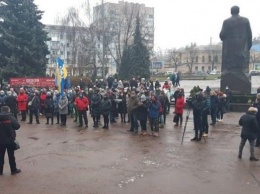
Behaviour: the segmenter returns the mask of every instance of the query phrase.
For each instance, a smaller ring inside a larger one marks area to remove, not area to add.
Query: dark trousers
[[[67,118],[67,114],[60,114],[60,116],[61,124],[66,125]]]
[[[147,131],[147,124],[146,126],[147,122],[147,119],[142,119],[144,120],[140,120],[140,124],[142,132],[143,131]]]
[[[82,125],[83,125],[83,122],[82,117],[83,117],[85,125],[87,126],[88,124],[87,114],[86,110],[78,110],[79,120],[79,124]]]
[[[152,133],[153,132],[158,132],[159,130],[159,118],[149,118],[150,125]]]
[[[197,138],[202,136],[202,117],[201,115],[193,114],[194,122],[195,137],[197,137]]]
[[[47,122],[47,124],[49,124],[49,120],[51,120],[51,124],[53,124],[53,115],[52,117],[48,117],[46,118]]]
[[[239,148],[239,157],[242,157],[242,154],[244,146],[247,140],[249,141],[250,147],[250,157],[255,157],[254,152],[254,144],[255,140],[245,138],[241,138],[241,140]]]
[[[26,110],[22,110],[24,111],[21,111],[22,120],[20,121],[26,121]]]
[[[9,160],[9,164],[10,166],[11,172],[15,172],[17,169],[16,170],[16,165],[14,153],[14,150],[11,144],[0,144],[0,173],[3,173],[4,159],[5,153],[7,149],[7,151]]]
[[[126,114],[127,113],[120,113],[121,118],[121,122],[127,122],[125,120]]]
[[[60,116],[59,112],[57,112],[55,113],[57,121],[56,124],[59,124],[60,120]]]
[[[178,125],[178,124],[180,120],[180,125],[182,125],[183,119],[183,114],[176,113],[177,118],[176,116],[177,120],[176,124]]]
[[[211,116],[212,124],[216,125],[214,124],[216,124],[217,112],[217,108],[211,108]]]
[[[131,125],[131,130],[136,131],[134,132],[138,132],[138,123],[137,118],[135,114],[131,114],[130,117],[131,121],[130,119]]]
[[[205,113],[203,113],[202,116],[202,132],[208,134],[208,127],[209,129],[208,120],[208,115]]]
[[[99,119],[100,116],[93,116],[94,127],[98,127],[98,123]]]
[[[109,115],[103,115],[104,121],[104,127],[108,127],[109,123]]]
[[[34,114],[36,118],[36,122],[39,123],[39,110],[37,109],[32,109],[34,110],[30,110],[29,117],[29,122],[32,123],[33,121],[33,116]]]

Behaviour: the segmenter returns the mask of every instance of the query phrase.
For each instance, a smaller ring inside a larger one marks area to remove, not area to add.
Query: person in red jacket
[[[18,109],[18,111],[21,111],[21,115],[22,117],[21,121],[26,121],[26,113],[27,109],[28,97],[23,88],[20,88],[20,91],[17,97]]]
[[[47,89],[43,89],[40,95],[40,114],[42,115],[43,114],[44,116],[45,112],[45,101],[47,97],[46,90]]]
[[[77,127],[82,127],[83,125],[82,116],[83,116],[85,124],[85,127],[88,127],[87,111],[88,109],[89,102],[88,98],[84,96],[82,92],[78,94],[80,95],[75,99],[74,103],[78,111],[79,121],[79,126]]]
[[[178,126],[179,124],[179,120],[180,122],[180,126],[182,125],[183,117],[183,112],[185,105],[184,97],[182,93],[179,93],[177,97],[177,99],[175,109],[175,117],[174,122],[177,123],[173,126]]]
[[[163,85],[162,89],[167,89],[169,92],[171,89],[171,87],[168,82],[169,81],[165,81],[164,85]]]

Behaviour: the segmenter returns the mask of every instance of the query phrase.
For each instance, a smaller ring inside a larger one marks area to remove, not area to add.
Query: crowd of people
[[[66,90],[62,93],[55,89],[35,89],[22,87],[17,90],[12,88],[6,91],[0,90],[0,107],[1,111],[0,118],[0,126],[6,128],[12,128],[12,126],[16,126],[13,130],[11,138],[5,138],[4,131],[0,129],[0,175],[2,174],[4,153],[6,149],[9,155],[11,171],[14,174],[21,172],[16,167],[15,161],[11,147],[4,145],[7,140],[12,142],[15,138],[15,131],[20,127],[17,121],[19,113],[21,116],[21,122],[33,123],[34,117],[36,124],[40,124],[39,116],[46,117],[46,125],[54,125],[66,126],[68,116],[75,122],[75,127],[82,129],[83,127],[87,128],[89,124],[87,112],[89,112],[93,120],[93,128],[99,128],[103,122],[102,128],[108,130],[116,122],[126,123],[129,127],[128,131],[135,134],[148,135],[158,137],[160,128],[163,128],[166,123],[167,114],[173,112],[172,119],[175,127],[183,126],[183,118],[184,108],[187,107],[188,113],[192,110],[195,135],[190,141],[201,141],[202,136],[207,137],[209,130],[209,125],[215,126],[217,122],[222,122],[225,113],[230,111],[230,104],[232,97],[232,91],[227,87],[225,93],[216,90],[212,90],[207,86],[205,90],[201,89],[193,96],[185,97],[184,89],[176,86],[168,79],[161,85],[159,81],[146,81],[144,78],[140,79],[133,78],[129,81],[118,81],[110,76],[107,78],[106,82],[101,79],[89,83],[84,89],[80,85],[76,87]],[[255,146],[259,147],[260,140],[257,126],[254,132],[253,139],[250,135],[251,155],[250,160],[256,161],[253,149],[254,140],[257,139]],[[260,122],[260,111],[257,113],[256,109],[260,110],[260,94],[258,94],[254,105],[255,117],[259,126]],[[243,147],[248,137],[245,138],[244,134],[241,141],[239,152],[239,158],[241,158]],[[240,119],[239,124],[243,126],[243,131],[247,130],[247,119]],[[246,113],[252,115],[252,108]],[[170,111],[171,103],[175,105]],[[207,118],[211,119],[210,125]]]

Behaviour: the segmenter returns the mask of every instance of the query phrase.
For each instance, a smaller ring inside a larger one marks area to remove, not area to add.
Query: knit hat
[[[143,93],[143,95],[141,95],[141,102],[142,102],[146,101],[146,97]]]

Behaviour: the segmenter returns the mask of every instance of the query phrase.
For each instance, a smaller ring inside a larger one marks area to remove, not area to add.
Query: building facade
[[[147,7],[143,4],[134,3],[130,3],[122,1],[117,2],[119,3],[111,3],[107,2],[103,4],[95,6],[93,12],[93,22],[100,33],[97,36],[96,48],[98,49],[99,57],[97,53],[96,62],[98,66],[104,66],[108,68],[108,74],[115,74],[118,70],[118,66],[121,62],[122,53],[125,47],[133,43],[133,37],[135,29],[136,23],[136,17],[139,16],[141,23],[141,32],[143,36],[145,45],[147,45],[149,51],[152,53],[154,46],[154,8]]]

